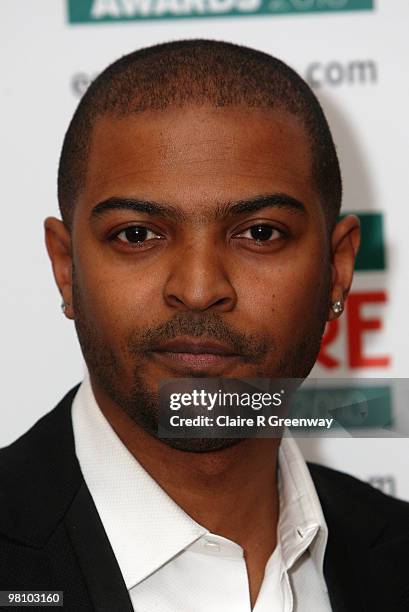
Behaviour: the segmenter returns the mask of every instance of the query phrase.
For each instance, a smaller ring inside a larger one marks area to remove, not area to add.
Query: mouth
[[[243,357],[233,351],[233,349],[225,344],[215,341],[207,341],[202,338],[186,338],[176,338],[155,347],[151,352],[153,358],[169,369],[181,373],[198,373],[219,374],[233,365]]]

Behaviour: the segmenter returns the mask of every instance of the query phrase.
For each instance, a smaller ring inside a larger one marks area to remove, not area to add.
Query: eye
[[[114,235],[113,238],[117,239],[121,242],[134,244],[143,243],[153,239],[159,239],[163,237],[144,226],[134,226],[130,226],[122,230]]]
[[[283,233],[272,226],[267,224],[257,224],[250,227],[246,230],[236,235],[236,237],[249,239],[258,243],[267,242],[271,242],[283,237]]]

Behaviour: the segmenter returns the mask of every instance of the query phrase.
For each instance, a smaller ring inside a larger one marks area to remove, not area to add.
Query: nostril
[[[216,306],[229,305],[231,301],[231,298],[227,297],[224,297],[219,299],[211,305],[214,306]]]

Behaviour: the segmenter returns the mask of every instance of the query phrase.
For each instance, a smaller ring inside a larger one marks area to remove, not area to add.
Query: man
[[[63,591],[65,610],[190,612],[301,611],[409,610],[405,551],[409,532],[408,506],[342,474],[317,466],[306,466],[293,440],[272,438],[162,440],[158,436],[158,383],[165,379],[194,377],[261,378],[306,378],[315,361],[326,321],[340,315],[350,287],[359,239],[358,220],[351,214],[338,221],[342,181],[335,149],[322,109],[308,86],[285,64],[258,51],[222,42],[191,40],[160,45],[132,53],[111,65],[94,81],[79,105],[66,134],[60,161],[58,190],[62,221],[52,217],[45,220],[46,241],[66,317],[74,321],[89,375],[27,433],[0,453],[0,590]]]

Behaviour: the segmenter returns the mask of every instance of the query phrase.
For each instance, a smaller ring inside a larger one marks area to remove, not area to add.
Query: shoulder
[[[56,407],[43,417],[17,440],[8,446],[0,449],[0,532],[13,538],[29,541],[34,533],[41,540],[55,523],[59,519],[81,484],[81,475],[75,452],[75,447],[71,419],[71,405],[79,385],[75,385],[63,398]]]
[[[6,488],[12,488],[25,481],[29,484],[33,477],[40,478],[43,473],[41,469],[46,465],[51,469],[51,461],[56,455],[60,455],[60,460],[73,446],[73,438],[71,422],[71,407],[72,401],[78,389],[78,384],[69,391],[53,409],[35,423],[30,429],[9,445],[0,449],[0,491]]]
[[[392,508],[398,512],[408,513],[409,508],[409,503],[392,497],[384,493],[365,482],[355,477],[343,472],[329,468],[325,466],[313,463],[307,463],[309,469],[317,489],[325,498],[330,497],[334,504],[341,502],[347,498],[352,498],[360,503],[375,503],[379,508],[386,507],[389,512]]]
[[[326,519],[335,522],[349,530],[355,527],[363,528],[363,523],[370,528],[375,521],[378,525],[383,523],[385,534],[391,535],[395,532],[401,536],[403,530],[409,534],[409,503],[385,494],[372,486],[348,474],[313,463],[307,463],[317,491]]]

